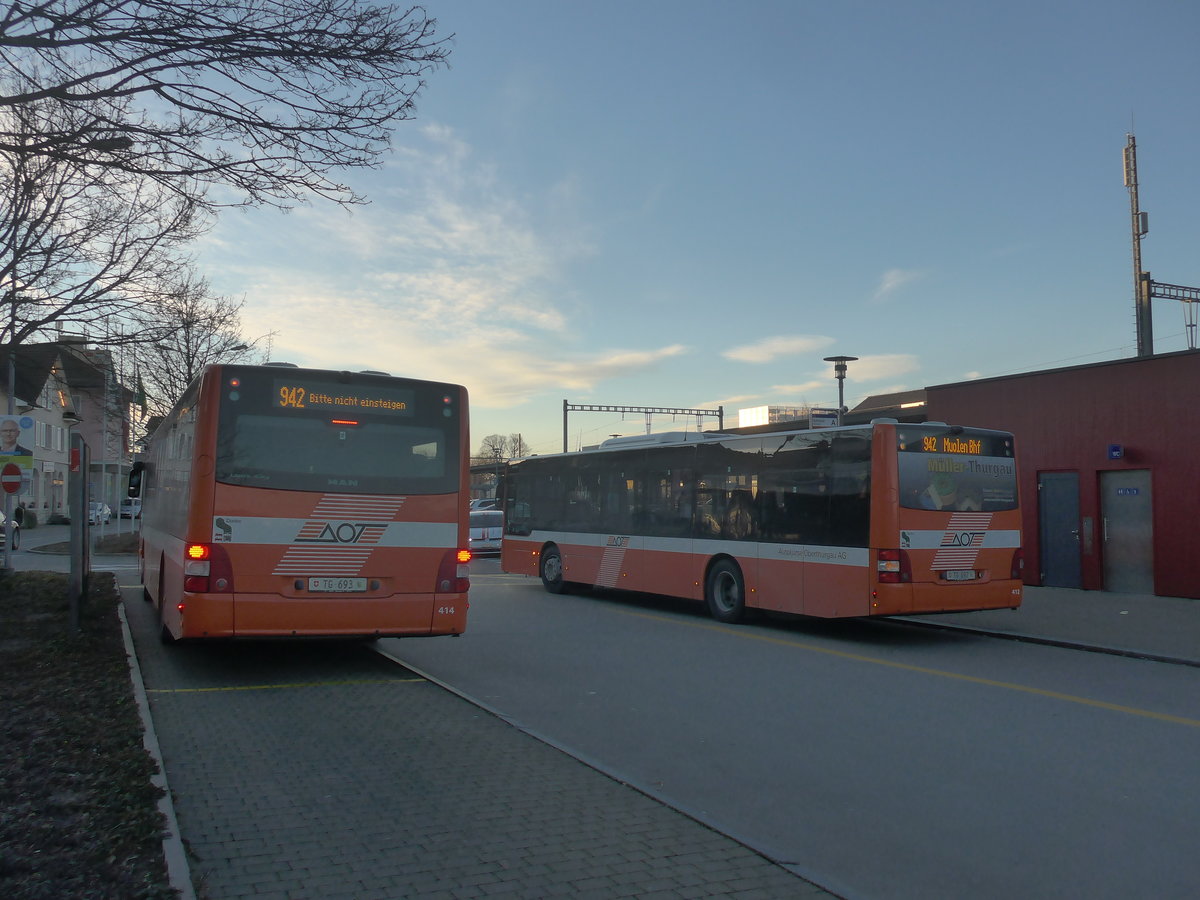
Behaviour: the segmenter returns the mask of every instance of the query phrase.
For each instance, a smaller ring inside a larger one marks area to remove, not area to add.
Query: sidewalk
[[[41,524],[36,527],[22,529],[20,549],[28,551],[53,544],[69,541],[70,536],[70,525],[56,524],[51,525]],[[100,537],[118,534],[128,534],[132,530],[136,531],[139,523],[134,523],[132,527],[129,520],[114,520],[103,525],[90,525],[90,536],[94,540]]]
[[[238,647],[162,647],[153,605],[132,601],[127,585],[125,609],[152,733],[177,824],[164,847],[176,849],[172,883],[210,900],[450,900],[499,896],[521,900],[566,896],[604,900],[719,896],[747,900],[793,900],[834,896],[733,839],[542,742],[391,659],[337,642],[271,643]]]
[[[1098,649],[1130,655],[1181,662],[1200,666],[1200,600],[1060,588],[1026,586],[1022,605],[1019,609],[904,617],[910,620],[943,627],[967,628],[1024,637],[1044,642]]]

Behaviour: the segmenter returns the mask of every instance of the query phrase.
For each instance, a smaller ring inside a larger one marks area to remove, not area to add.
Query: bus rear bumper
[[[239,593],[231,595],[186,595],[182,606],[177,637],[184,638],[349,637],[419,636],[459,634],[465,631],[468,605],[467,594],[407,594],[368,598],[339,595],[318,598]]]
[[[983,583],[925,583],[889,585],[878,585],[872,600],[870,615],[893,615],[926,614],[945,612],[963,612],[994,609],[1018,609],[1023,599],[1023,582],[1018,579],[998,579]]]

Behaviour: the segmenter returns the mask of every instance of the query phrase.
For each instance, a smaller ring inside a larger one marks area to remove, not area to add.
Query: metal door
[[[1045,472],[1038,475],[1039,522],[1039,548],[1041,584],[1045,586],[1075,588],[1081,588],[1079,477],[1077,472]]]
[[[1100,473],[1104,589],[1117,592],[1150,593],[1154,592],[1152,505],[1150,470],[1126,470]]]

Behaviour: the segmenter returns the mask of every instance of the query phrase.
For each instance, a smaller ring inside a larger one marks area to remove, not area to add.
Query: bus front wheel
[[[745,593],[743,576],[737,564],[727,558],[715,563],[710,570],[706,582],[705,596],[706,604],[713,618],[722,623],[738,623],[745,614]]]
[[[560,551],[555,547],[547,547],[541,555],[540,564],[540,576],[546,591],[555,594],[563,594],[566,590],[566,583],[563,578],[564,568]]]

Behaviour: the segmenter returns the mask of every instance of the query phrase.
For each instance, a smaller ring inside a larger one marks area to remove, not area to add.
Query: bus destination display
[[[914,429],[902,429],[898,431],[899,449],[903,452],[959,456],[1012,458],[1014,454],[1011,439],[1006,435],[996,435],[976,432],[931,434],[927,432],[918,432]]]
[[[391,388],[366,385],[332,385],[325,383],[302,382],[290,379],[277,379],[275,383],[274,406],[286,410],[349,413],[372,413],[408,416],[413,414],[414,391],[407,389]]]

